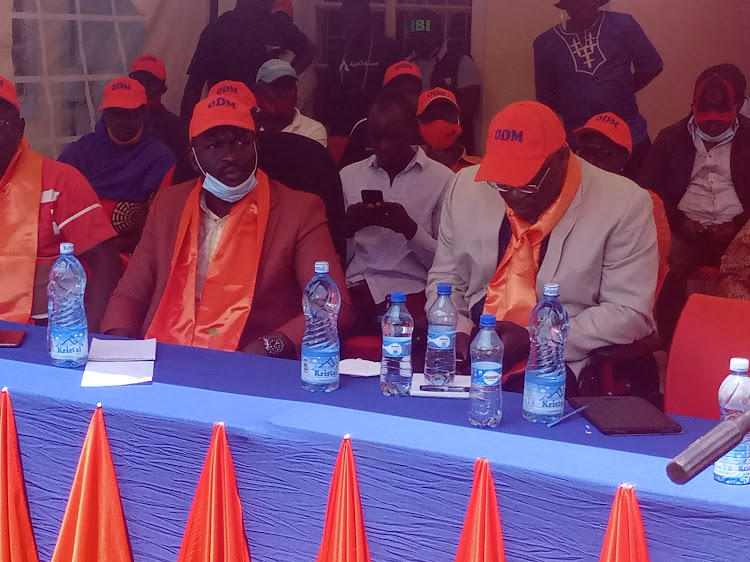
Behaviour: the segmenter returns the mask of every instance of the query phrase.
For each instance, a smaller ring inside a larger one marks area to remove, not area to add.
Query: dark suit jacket
[[[341,291],[342,305],[339,317],[339,330],[346,335],[354,320],[344,274],[327,228],[325,208],[317,196],[291,190],[278,182],[270,181],[271,207],[261,255],[253,304],[240,344],[240,350],[256,339],[275,331],[283,332],[295,345],[299,356],[305,321],[302,311],[302,291],[314,274],[314,261],[329,261],[332,277]],[[153,202],[141,240],[123,277],[111,298],[101,326],[102,333],[113,329],[124,329],[143,338],[151,323],[166,287],[178,228],[187,197],[195,185],[194,181],[160,190]]]
[[[680,214],[677,208],[689,185],[697,151],[687,126],[690,118],[690,116],[662,130],[655,140],[642,170],[639,182],[643,187],[652,190],[660,196],[664,203],[668,219],[673,230],[678,226]],[[740,126],[732,142],[731,159],[732,180],[739,199],[745,211],[735,220],[739,225],[744,224],[750,216],[750,119],[739,116]]]

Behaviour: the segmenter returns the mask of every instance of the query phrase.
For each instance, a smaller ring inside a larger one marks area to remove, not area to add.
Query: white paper
[[[89,352],[88,360],[92,362],[117,362],[140,361],[154,361],[156,358],[156,339],[140,340],[105,340],[93,338]]]
[[[362,359],[345,359],[340,361],[339,370],[340,374],[359,377],[374,377],[380,375],[381,364],[379,362],[375,362]]]
[[[469,392],[459,391],[426,391],[420,390],[420,386],[428,384],[423,373],[414,373],[412,379],[410,395],[418,397],[443,398],[469,398]],[[467,375],[456,375],[452,383],[447,386],[454,387],[465,387],[467,388],[471,386],[471,377]]]
[[[152,382],[153,377],[154,365],[153,361],[100,362],[90,362],[86,366],[81,383],[81,387],[96,387],[119,386]]]

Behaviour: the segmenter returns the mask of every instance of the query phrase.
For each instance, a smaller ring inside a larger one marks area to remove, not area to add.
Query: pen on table
[[[437,392],[463,392],[467,393],[470,391],[470,387],[462,386],[424,385],[419,386],[420,391]]]
[[[581,413],[587,409],[588,405],[585,405],[565,415],[559,419],[555,421],[548,423],[547,426],[549,428],[553,427],[566,420],[572,417]]]

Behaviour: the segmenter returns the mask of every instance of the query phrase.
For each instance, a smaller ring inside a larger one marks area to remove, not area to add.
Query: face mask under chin
[[[194,148],[192,148],[194,158],[200,170],[204,175],[203,188],[225,202],[231,203],[235,203],[239,201],[247,195],[257,186],[258,182],[256,175],[257,171],[257,147],[254,143],[255,155],[255,166],[253,171],[247,179],[237,186],[232,187],[225,184],[210,174],[205,171],[201,165]]]

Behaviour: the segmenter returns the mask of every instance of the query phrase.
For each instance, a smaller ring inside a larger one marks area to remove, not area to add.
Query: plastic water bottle
[[[338,333],[338,315],[341,305],[341,297],[339,289],[329,274],[329,262],[315,262],[315,275],[306,286],[303,295],[303,309],[306,320],[306,325],[302,343],[301,355],[302,361],[301,371],[302,385],[304,389],[313,392],[332,392],[339,388],[339,373],[340,343]]]
[[[406,298],[404,292],[394,292],[391,296],[391,306],[382,320],[383,337],[382,341],[381,384],[381,389],[384,395],[402,396],[410,394],[410,390],[413,372],[411,356],[412,352],[412,336],[415,322],[405,306]]]
[[[730,362],[730,373],[723,382],[720,387],[718,395],[722,421],[734,418],[742,414],[750,408],[750,380],[748,373],[750,361],[744,358],[732,358]],[[750,437],[746,434],[740,444],[714,463],[714,479],[725,484],[740,485],[750,484]]]
[[[523,400],[523,417],[530,422],[547,423],[557,420],[563,415],[565,398],[566,367],[564,357],[564,350],[569,328],[569,317],[559,297],[559,284],[548,283],[544,287],[544,298],[532,311],[529,322],[530,341],[530,356],[526,367]]]
[[[427,312],[428,328],[427,348],[425,362],[425,376],[427,383],[435,385],[448,385],[453,382],[456,370],[456,352],[455,347],[458,313],[450,298],[452,288],[450,284],[439,284],[437,288],[437,299]]]
[[[480,330],[470,347],[471,363],[471,378],[469,421],[473,425],[483,427],[497,427],[502,417],[503,412],[502,403],[502,365],[504,353],[504,347],[502,341],[495,331],[496,319],[493,314],[483,314],[480,318]]]
[[[88,357],[88,337],[87,320],[84,303],[84,297],[87,281],[85,270],[74,254],[74,244],[63,242],[60,246],[60,255],[51,268],[47,289],[48,299],[48,347],[54,366],[76,368],[86,364]]]

